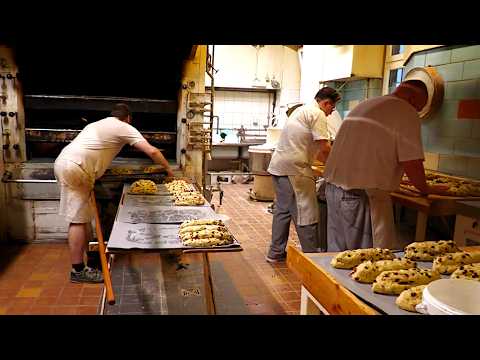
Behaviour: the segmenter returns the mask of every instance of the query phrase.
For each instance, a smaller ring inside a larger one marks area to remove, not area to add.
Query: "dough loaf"
[[[412,268],[416,267],[416,263],[408,259],[404,258],[398,259],[399,258],[391,260],[382,260],[373,262],[371,261],[365,261],[358,265],[354,271],[351,276],[356,281],[364,283],[373,283],[377,276],[384,271],[406,269]]]
[[[480,263],[473,263],[475,264],[463,265],[461,266],[451,274],[451,278],[454,279],[466,279],[480,281]]]
[[[222,221],[218,220],[203,219],[201,220],[191,220],[183,222],[180,227],[179,236],[184,246],[195,247],[211,247],[231,244],[234,240],[232,236],[224,225]]]
[[[451,274],[462,265],[470,264],[475,263],[480,263],[480,252],[454,252],[456,253],[451,253],[441,256],[435,258],[433,262],[432,270],[438,271],[441,274]]]
[[[202,219],[198,219],[196,220],[188,220],[183,222],[180,226],[181,229],[191,226],[204,225],[214,225],[225,226],[222,220]]]
[[[364,261],[369,260],[373,261],[382,260],[391,260],[395,258],[393,254],[390,249],[372,248],[365,249],[361,249],[351,250],[344,251],[336,255],[331,261],[331,265],[336,268],[347,269],[351,269],[358,265]]]
[[[423,296],[423,291],[427,285],[418,285],[420,286],[415,286],[409,289],[402,291],[395,301],[398,307],[404,310],[412,312],[416,312],[416,306],[422,302]]]
[[[153,181],[149,180],[142,179],[134,182],[130,187],[129,192],[133,194],[156,194],[158,190],[156,185]]]
[[[435,257],[448,253],[458,252],[459,250],[455,243],[451,240],[441,240],[439,241],[433,241],[415,242],[410,244],[405,247],[405,257],[411,260],[416,261],[433,261]]]
[[[226,227],[222,225],[189,225],[191,226],[186,226],[181,228],[179,232],[180,235],[184,233],[193,232],[197,232],[203,230],[212,230],[223,231],[227,231]]]
[[[377,293],[393,295],[397,295],[405,290],[418,285],[424,285],[440,278],[440,274],[426,269],[413,268],[409,269],[397,270],[383,272],[379,275],[377,277],[372,285],[372,290]]]

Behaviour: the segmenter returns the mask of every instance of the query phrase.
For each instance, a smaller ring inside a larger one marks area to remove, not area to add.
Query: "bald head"
[[[418,80],[408,80],[403,82],[396,88],[392,94],[393,95],[403,99],[411,104],[417,111],[421,111],[427,103],[428,99],[428,91],[426,85],[422,81]]]

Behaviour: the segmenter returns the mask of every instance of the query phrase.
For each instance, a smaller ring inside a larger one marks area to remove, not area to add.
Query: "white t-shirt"
[[[268,172],[274,175],[280,176],[301,175],[313,177],[311,166],[315,157],[319,150],[318,144],[314,144],[316,140],[328,140],[327,119],[324,112],[320,109],[316,100],[310,104],[305,105],[298,108],[290,115],[283,129],[269,165]]]
[[[391,95],[386,95],[364,101],[354,108],[343,121],[335,140],[325,167],[324,176],[326,180],[346,190],[353,189],[377,189],[392,191],[398,188],[404,171],[403,167],[399,162],[420,159],[424,159],[424,155],[421,136],[421,121],[415,109],[406,101]]]
[[[138,142],[146,140],[138,130],[129,124],[114,117],[109,117],[87,125],[70,144],[65,147],[60,154],[59,158],[66,159],[78,164],[85,171],[96,179],[102,176],[113,160],[125,144],[133,145]]]

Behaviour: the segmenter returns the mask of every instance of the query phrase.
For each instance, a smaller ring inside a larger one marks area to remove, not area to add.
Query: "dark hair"
[[[331,100],[335,103],[341,99],[341,97],[339,93],[334,89],[330,87],[324,87],[319,90],[315,96],[315,99],[318,100],[330,99]]]
[[[406,83],[407,83],[412,85],[420,89],[426,93],[428,97],[428,91],[427,87],[423,81],[419,80],[407,80],[403,82]]]
[[[112,116],[118,118],[118,119],[123,121],[127,120],[128,116],[131,115],[128,105],[127,105],[123,103],[119,103],[114,106],[110,114]]]

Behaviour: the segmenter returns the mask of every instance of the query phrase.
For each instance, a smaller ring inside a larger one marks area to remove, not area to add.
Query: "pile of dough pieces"
[[[231,244],[233,242],[233,238],[222,221],[220,220],[200,219],[198,220],[191,220],[183,222],[180,226],[179,236],[184,246],[195,247],[212,247]]]
[[[204,205],[205,201],[204,197],[200,193],[196,191],[191,184],[184,180],[179,179],[177,180],[173,180],[165,184],[169,192],[173,194],[173,197],[175,201],[175,205],[182,206],[195,206]]]
[[[351,275],[352,279],[358,282],[372,284],[372,292],[390,295],[397,295],[396,304],[402,309],[416,313],[416,305],[422,302],[423,289],[431,282],[441,278],[441,275],[450,275],[454,279],[467,279],[480,281],[480,253],[460,251],[453,241],[447,240],[436,241],[414,242],[404,248],[404,258],[396,258],[389,249],[374,248],[350,250],[339,253],[330,261],[333,267],[343,269],[352,269]],[[415,261],[429,261],[433,262],[431,270],[418,268]]]
[[[136,194],[156,194],[158,190],[157,186],[156,185],[153,181],[149,180],[142,179],[134,182],[131,186],[129,190],[129,193]]]

